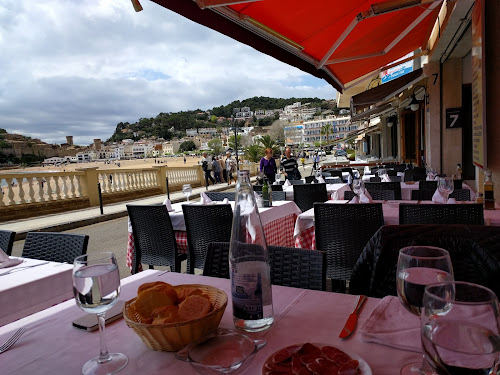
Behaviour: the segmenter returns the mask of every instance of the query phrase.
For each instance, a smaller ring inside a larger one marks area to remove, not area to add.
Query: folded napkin
[[[169,212],[171,212],[175,210],[172,207],[170,199],[166,198],[163,203],[163,206],[164,204]]]
[[[355,196],[347,203],[352,204],[358,204],[359,202],[358,196]]]
[[[280,184],[278,180],[277,180],[272,184],[275,185],[279,185]]]
[[[367,321],[360,327],[359,332],[361,340],[367,342],[371,342],[409,351],[418,352],[422,352],[420,329],[420,318],[407,311],[397,297],[393,296],[385,296],[373,311]]]
[[[350,173],[349,174],[347,178],[347,182],[350,186],[352,183],[352,177]]]
[[[441,194],[437,188],[436,190],[432,197],[432,201],[438,203],[446,203],[446,197]]]
[[[360,195],[359,202],[362,203],[373,203],[372,197],[371,196],[367,190],[365,188],[365,191],[361,194]]]
[[[220,203],[223,204],[229,204],[229,202],[228,198],[224,198],[222,202]]]
[[[336,191],[334,191],[331,195],[331,200],[339,200],[338,192]]]
[[[10,258],[0,247],[0,268],[5,268],[12,267],[23,262],[23,260],[22,259],[18,259]]]
[[[201,192],[200,197],[200,203],[203,204],[207,204],[212,202],[212,200],[207,196],[205,192]]]
[[[287,178],[284,184],[284,186],[291,186],[292,185],[288,179]]]
[[[314,180],[310,182],[312,183],[310,184],[315,184],[315,180]]]
[[[317,178],[318,183],[326,183],[324,178],[321,176]]]
[[[457,204],[457,202],[455,198],[449,198],[447,202],[447,204]]]
[[[426,181],[433,181],[434,179],[429,176],[427,176],[426,179]]]
[[[369,167],[370,166],[365,166],[364,169],[364,174],[370,174],[371,172],[371,171]]]
[[[384,182],[391,182],[391,181],[390,177],[386,174],[383,174],[381,178],[381,181]]]

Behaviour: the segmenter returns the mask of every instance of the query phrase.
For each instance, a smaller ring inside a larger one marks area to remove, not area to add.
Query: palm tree
[[[273,154],[278,152],[279,150],[279,148],[275,141],[275,140],[272,136],[268,135],[264,135],[259,138],[258,141],[263,147],[264,149],[269,148],[273,150]]]
[[[321,128],[321,134],[325,134],[326,136],[326,142],[324,143],[328,144],[328,136],[330,132],[333,132],[333,126],[330,124],[324,124]]]
[[[262,156],[262,150],[261,146],[257,145],[250,145],[246,150],[246,156],[249,161],[254,162],[259,162]]]

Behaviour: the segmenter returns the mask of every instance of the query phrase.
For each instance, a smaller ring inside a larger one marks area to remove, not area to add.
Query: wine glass
[[[398,296],[404,307],[412,314],[419,316],[422,308],[422,303],[425,286],[433,283],[453,280],[453,270],[451,260],[448,251],[440,248],[428,246],[411,246],[400,249],[398,258],[396,278]],[[426,373],[427,369],[424,362],[423,364],[417,363],[412,363],[405,365],[401,371],[401,375],[416,374]]]
[[[489,289],[479,285],[466,282],[444,282],[430,285],[425,288],[421,319],[422,327],[421,334],[425,360],[438,375],[459,374],[477,375],[492,374],[497,374],[500,368],[499,305],[496,295]]]
[[[182,188],[183,193],[187,198],[187,202],[189,202],[189,198],[192,193],[192,188],[190,184],[184,184]]]
[[[359,198],[361,194],[363,194],[365,191],[364,181],[361,179],[354,179],[352,183],[352,187],[353,191],[358,197]]]
[[[442,177],[438,178],[438,191],[446,196],[446,200],[448,200],[449,195],[453,192],[454,188],[454,184],[452,179],[448,177]]]
[[[427,170],[427,176],[428,176],[430,180],[435,180],[437,173],[435,169],[431,167],[430,166]]]
[[[77,305],[85,312],[97,314],[99,328],[100,344],[100,355],[90,360],[83,366],[82,371],[83,375],[97,374],[101,375],[113,374],[124,368],[128,362],[128,358],[124,354],[118,353],[108,353],[105,337],[105,312],[117,303],[120,290],[120,278],[119,271],[115,256],[112,252],[99,252],[101,253],[88,254],[77,257],[74,261],[73,274],[73,289]]]

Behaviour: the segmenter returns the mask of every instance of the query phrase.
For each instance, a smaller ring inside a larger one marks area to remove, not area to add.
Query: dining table
[[[262,332],[249,334],[252,338],[266,340],[267,344],[257,352],[252,361],[247,364],[244,375],[260,375],[268,373],[262,369],[267,359],[277,351],[292,344],[311,343],[333,346],[364,361],[366,366],[361,375],[398,375],[403,364],[422,361],[418,318],[407,312],[400,312],[401,316],[396,315],[399,326],[406,325],[405,340],[415,342],[417,350],[409,350],[398,345],[382,345],[366,334],[372,325],[383,318],[377,313],[384,300],[368,297],[360,312],[356,330],[349,338],[343,340],[338,337],[357,300],[357,296],[352,295],[272,285],[274,322],[271,328]],[[72,327],[72,321],[83,313],[72,299],[0,328],[0,342],[4,341],[20,327],[24,327],[26,332],[12,348],[1,355],[1,367],[3,375],[79,374],[85,362],[99,353],[99,333],[83,331]],[[174,352],[155,351],[147,347],[132,329],[128,327],[123,318],[106,326],[105,334],[109,351],[123,353],[128,357],[128,363],[118,374],[132,374],[197,374],[190,363],[176,359]],[[224,291],[230,298],[219,327],[234,330],[230,293],[231,285],[228,279],[153,270],[146,270],[123,279],[119,298],[126,301],[136,297],[138,286],[147,282],[163,281],[172,285],[191,284],[211,285]],[[362,327],[367,327],[364,333],[359,333]]]
[[[293,235],[296,219],[301,212],[297,205],[291,201],[274,201],[272,207],[259,207],[259,213],[268,245],[272,245],[289,247],[293,247],[295,242]],[[199,200],[191,202],[183,202],[172,204],[172,209],[169,213],[177,243],[179,253],[187,253],[188,249],[186,226],[182,209],[182,204],[201,204]],[[129,269],[132,270],[133,256],[135,249],[132,227],[129,220],[128,227],[128,234],[126,264]],[[209,202],[205,204],[223,204],[223,202]],[[235,201],[229,202],[234,210]]]
[[[294,231],[295,247],[300,248],[315,249],[315,236],[314,213],[314,207],[298,215]],[[406,201],[402,200],[382,201],[373,200],[373,203],[382,203],[382,207],[385,225],[399,225],[399,206],[401,203],[414,204],[438,204],[431,201]],[[497,205],[495,210],[484,210],[484,225],[500,226],[500,206]],[[344,200],[334,201],[330,200],[324,203],[346,204],[350,201]],[[468,204],[474,202],[466,201],[459,201],[455,204]]]
[[[0,326],[2,326],[29,315],[37,312],[64,301],[73,297],[72,280],[72,264],[53,262],[26,258],[10,257],[16,259],[20,259],[23,261],[15,266],[7,268],[0,268]]]

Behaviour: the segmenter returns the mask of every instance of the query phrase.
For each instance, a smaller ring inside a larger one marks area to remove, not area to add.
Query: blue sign
[[[384,83],[385,83],[392,80],[402,76],[413,71],[413,67],[412,66],[408,67],[401,66],[401,69],[392,72],[382,77],[381,82]]]

